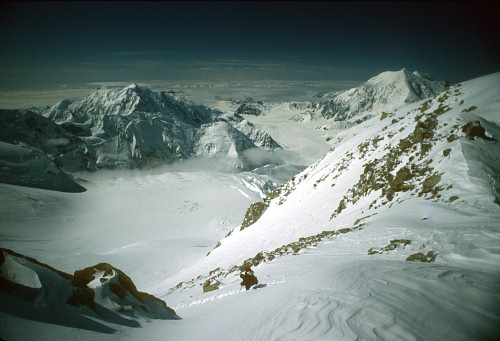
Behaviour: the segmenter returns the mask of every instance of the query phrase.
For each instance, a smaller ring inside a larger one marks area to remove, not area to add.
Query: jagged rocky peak
[[[235,114],[242,115],[240,114],[248,115],[259,116],[263,113],[262,112],[265,107],[264,103],[262,101],[258,101],[252,98],[253,97],[249,97],[242,101],[241,103],[237,110],[236,109]]]

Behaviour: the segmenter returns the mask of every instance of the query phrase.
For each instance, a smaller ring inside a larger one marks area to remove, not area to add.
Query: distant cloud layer
[[[21,2],[1,2],[0,7],[0,74],[4,88],[40,84],[68,82],[117,81],[133,79],[202,80],[268,79],[287,80],[364,80],[383,71],[406,68],[428,72],[438,79],[460,81],[500,70],[500,53],[497,48],[499,6],[493,3],[439,2],[410,3],[406,2],[303,2]]]

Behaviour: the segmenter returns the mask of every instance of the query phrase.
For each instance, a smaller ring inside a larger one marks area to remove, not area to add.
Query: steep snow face
[[[328,94],[323,97],[332,98],[322,103],[322,115],[326,118],[336,121],[351,121],[353,122],[366,120],[368,115],[382,111],[393,111],[413,102],[434,96],[441,92],[445,86],[445,82],[441,81],[433,81],[427,76],[423,76],[417,72],[410,72],[406,68],[396,72],[388,71],[375,76],[359,87],[338,93]]]
[[[53,159],[50,159],[43,151],[22,143],[18,145],[11,144],[0,141],[0,182],[18,185],[69,192],[82,192],[86,190],[74,181],[56,165]]]
[[[499,301],[494,282],[500,280],[498,248],[500,237],[499,179],[500,125],[486,118],[499,110],[500,72],[480,79],[453,86],[431,99],[406,106],[392,114],[383,114],[372,126],[330,152],[322,159],[249,208],[240,226],[232,231],[201,261],[160,285],[158,291],[170,290],[168,297],[182,307],[204,303],[200,287],[207,281],[219,283],[219,292],[213,299],[234,295],[239,287],[238,271],[248,266],[274,286],[286,282],[281,288],[289,291],[273,301],[290,302],[276,309],[263,298],[260,309],[273,311],[254,320],[264,339],[300,339],[309,331],[314,331],[316,338],[355,339],[356,335],[368,339],[380,337],[391,339],[402,335],[408,339],[438,339],[446,336],[478,338],[496,335],[500,316],[496,307]],[[296,328],[296,324],[286,322],[294,308],[300,310],[295,317],[300,326],[315,325],[319,328]],[[445,310],[442,315],[423,321],[430,306]],[[466,306],[449,295],[450,290],[460,296],[463,291]],[[470,278],[461,285],[450,278]],[[480,273],[488,273],[494,280],[485,279]],[[199,301],[186,300],[189,295],[198,297]],[[397,297],[401,305],[396,305],[390,297]],[[409,299],[415,294],[423,300]],[[280,296],[278,288],[272,292]],[[287,310],[286,316],[278,311]]]

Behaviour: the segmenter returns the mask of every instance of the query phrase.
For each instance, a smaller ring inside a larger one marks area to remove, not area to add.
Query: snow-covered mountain
[[[226,115],[201,105],[192,104],[176,98],[167,92],[156,93],[133,84],[120,90],[108,89],[98,89],[89,94],[85,99],[78,101],[63,100],[51,107],[40,110],[41,114],[82,138],[96,157],[95,167],[115,167],[145,164],[151,162],[180,160],[195,156],[208,158],[221,157],[228,157],[235,160],[235,168],[247,169],[256,166],[243,155],[246,150],[261,147],[267,150],[275,150],[280,146],[266,133],[258,130],[250,123],[237,115]]]
[[[418,72],[411,72],[405,68],[399,71],[388,71],[375,76],[360,86],[347,90],[327,93],[311,101],[303,102],[296,102],[264,103],[251,98],[238,102],[220,101],[218,107],[226,112],[234,112],[242,115],[250,121],[263,128],[278,117],[288,116],[290,120],[302,123],[305,129],[311,128],[318,130],[317,134],[332,147],[336,146],[371,125],[365,121],[384,112],[391,113],[400,108],[414,102],[435,96],[442,91],[448,82],[443,81],[434,81],[429,75]],[[294,144],[295,137],[288,141],[286,134],[279,137],[277,130],[267,131],[284,146]]]
[[[191,295],[202,299],[201,286],[221,290],[214,298],[233,295],[239,286],[238,272],[249,265],[273,286],[287,281],[287,295],[294,292],[300,296],[273,298],[272,304],[260,301],[262,311],[273,311],[254,321],[262,332],[255,339],[300,339],[309,332],[314,339],[442,339],[476,339],[496,337],[500,319],[498,289],[498,241],[500,237],[500,182],[498,178],[500,171],[500,120],[498,116],[500,73],[452,86],[432,99],[417,102],[389,114],[383,112],[372,126],[333,150],[320,160],[250,207],[240,225],[232,231],[198,264],[169,280],[161,290],[171,284],[170,301]],[[299,319],[301,329],[291,322],[289,312],[296,308],[302,312],[291,319]],[[442,311],[430,319],[425,316],[432,310]],[[487,281],[484,272],[495,279]]]
[[[419,73],[418,71],[412,72],[406,69],[398,71],[390,71],[384,72],[370,79],[365,83],[358,87],[348,90],[340,92],[327,94],[322,97],[328,100],[321,102],[321,112],[323,117],[337,121],[361,122],[382,111],[393,111],[411,103],[434,96],[441,92],[446,85],[445,81],[435,81],[431,79],[429,75]]]
[[[241,115],[253,115],[257,116],[261,115],[263,110],[265,109],[265,105],[262,101],[258,101],[250,97],[242,101],[233,101],[239,105],[238,109],[236,109],[235,113]]]
[[[247,252],[253,256],[263,248],[270,251],[285,244],[322,232],[328,226],[354,226],[362,214],[369,216],[387,211],[389,207],[413,201],[428,200],[444,206],[461,207],[459,203],[470,205],[463,198],[468,195],[465,182],[481,182],[473,178],[480,176],[491,180],[482,188],[478,188],[490,209],[497,209],[500,196],[500,184],[497,180],[500,164],[496,162],[500,151],[497,142],[499,132],[495,123],[482,119],[483,115],[489,115],[496,98],[484,98],[483,92],[500,78],[497,74],[483,80],[486,85],[478,89],[464,85],[453,86],[432,99],[407,106],[393,114],[381,114],[373,124],[371,129],[366,129],[356,137],[336,148],[319,161],[271,193],[259,205],[250,207],[241,228],[222,241],[230,249],[238,249],[241,245],[234,244],[239,238],[246,239],[248,232],[243,229],[254,230],[258,242]],[[306,217],[305,221],[297,228],[297,215]],[[262,229],[271,233],[271,229],[277,232],[274,236],[257,232]],[[465,177],[464,181],[458,181],[457,176]],[[472,165],[478,167],[466,172]]]
[[[63,100],[52,106],[27,110],[0,110],[1,157],[6,156],[0,162],[5,165],[2,169],[0,181],[10,183],[60,190],[62,186],[52,184],[52,180],[37,173],[61,174],[67,181],[64,171],[69,172],[107,168],[132,168],[163,164],[193,158],[209,159],[226,169],[239,171],[253,169],[271,162],[280,163],[279,158],[270,156],[271,151],[282,148],[271,136],[237,114],[226,114],[201,105],[196,105],[177,98],[168,92],[156,93],[133,84],[120,90],[110,89],[97,89],[82,100]],[[41,162],[21,162],[27,154],[36,155],[35,159],[47,159],[35,169],[30,169]],[[9,155],[16,151],[17,164]],[[76,186],[68,186],[69,191],[75,190]],[[20,149],[31,148],[31,152]],[[16,146],[23,142],[23,148]],[[22,167],[23,175],[18,172]],[[30,174],[36,177],[30,180]]]

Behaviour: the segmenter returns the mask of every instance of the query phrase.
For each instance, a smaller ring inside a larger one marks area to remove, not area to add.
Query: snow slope
[[[23,143],[17,144],[11,144],[0,141],[0,181],[4,183],[41,188],[49,189],[67,192],[82,192],[86,189],[78,184],[58,167],[54,161],[50,159],[44,152]]]
[[[224,340],[422,340],[495,340],[500,334],[499,288],[500,210],[498,206],[499,142],[500,72],[451,87],[434,98],[411,104],[389,114],[373,113],[372,126],[337,146],[320,160],[272,192],[256,190],[266,181],[252,173],[240,175],[177,172],[117,177],[111,173],[111,179],[87,177],[87,192],[78,195],[1,185],[2,197],[11,197],[0,213],[6,222],[0,231],[7,247],[35,257],[65,271],[105,259],[127,272],[138,286],[167,302],[182,319],[165,321],[140,318],[142,329],[106,322],[116,332],[109,334],[28,320],[0,311],[0,336],[11,341],[33,338],[121,340],[125,339]],[[239,269],[250,264],[263,288],[241,292]],[[207,281],[218,286],[217,290],[202,292]]]
[[[269,195],[260,206],[249,209],[242,228],[236,228],[200,263],[172,278],[156,290],[174,289],[166,297],[175,302],[200,291],[200,285],[207,280],[219,283],[228,292],[239,287],[238,270],[253,264],[255,272],[276,282],[283,278],[294,290],[294,299],[284,305],[278,297],[276,304],[281,314],[267,304],[257,309],[270,312],[258,319],[258,328],[266,339],[300,339],[313,330],[303,324],[315,325],[316,339],[352,339],[357,335],[365,339],[444,339],[496,338],[500,319],[498,287],[500,276],[497,265],[500,234],[500,220],[498,175],[500,170],[499,125],[482,117],[493,117],[498,109],[500,73],[452,87],[434,98],[405,107],[388,117],[381,116],[377,124],[337,148]],[[470,123],[486,128],[483,137],[470,136]],[[305,314],[295,314],[295,325],[288,312],[295,307]],[[316,260],[305,264],[300,260],[303,253]],[[290,267],[280,271],[279,266]],[[456,300],[457,294],[465,300]],[[429,314],[438,309],[442,312]]]

